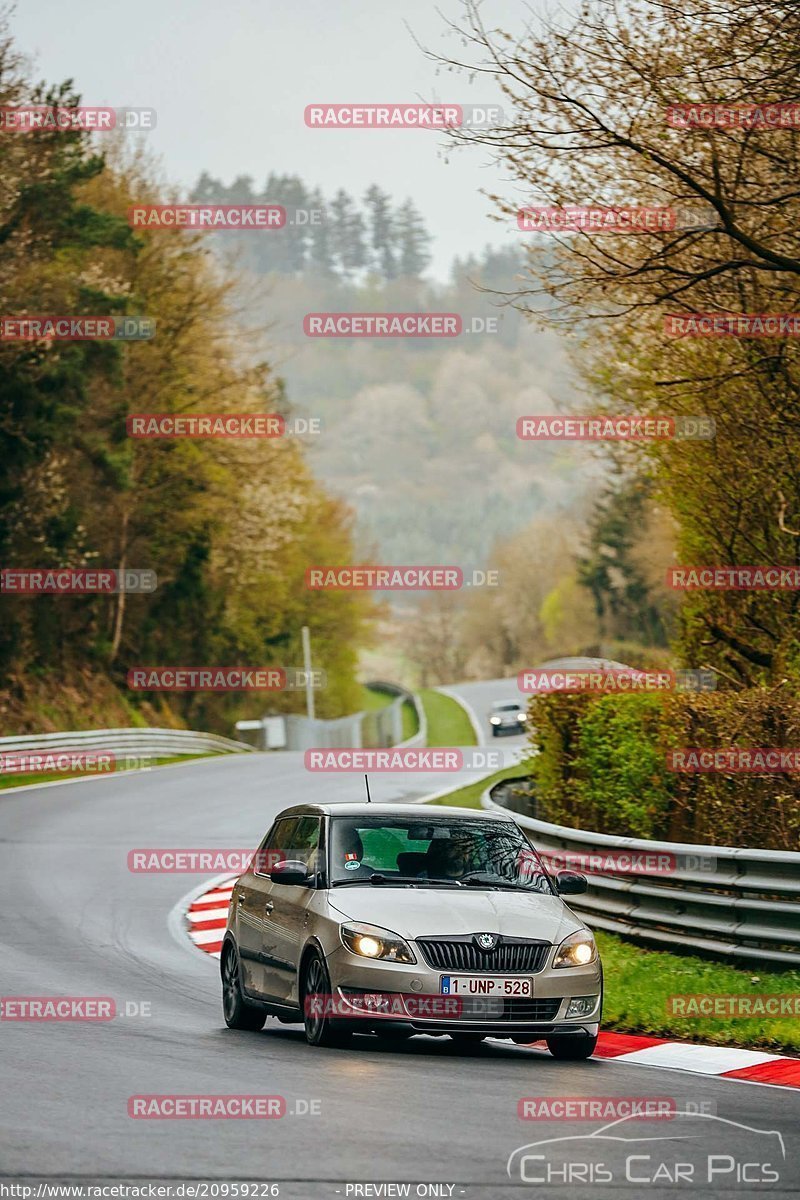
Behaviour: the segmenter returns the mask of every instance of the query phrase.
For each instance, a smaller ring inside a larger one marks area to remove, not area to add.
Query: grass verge
[[[625,1032],[796,1054],[800,1049],[800,1023],[789,1018],[753,1017],[693,1018],[674,1016],[669,1010],[670,997],[685,996],[755,995],[800,993],[800,971],[745,970],[720,961],[644,948],[611,934],[598,931],[596,938],[603,962],[605,977],[604,1028]]]
[[[448,747],[471,746],[476,744],[475,734],[466,712],[461,705],[450,697],[431,689],[423,689],[418,693],[427,718],[428,730],[427,747]]]

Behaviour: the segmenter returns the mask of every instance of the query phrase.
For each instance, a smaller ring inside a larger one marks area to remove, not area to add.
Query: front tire
[[[239,1030],[257,1031],[263,1028],[267,1014],[261,1009],[248,1003],[242,995],[240,978],[238,953],[235,947],[229,942],[223,952],[222,973],[223,1013],[227,1028]]]
[[[598,1035],[571,1035],[553,1036],[546,1039],[548,1049],[553,1057],[560,1060],[571,1061],[585,1060],[591,1057],[596,1047]]]
[[[328,1047],[346,1047],[352,1038],[352,1030],[344,1027],[340,1021],[332,1020],[324,1011],[324,1004],[331,996],[331,988],[330,979],[324,962],[318,952],[314,951],[306,961],[303,972],[302,989],[305,1036],[310,1045]],[[316,997],[322,998],[323,1012],[316,1011],[312,1000]]]

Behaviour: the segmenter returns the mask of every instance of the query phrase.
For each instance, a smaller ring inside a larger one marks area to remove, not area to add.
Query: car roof
[[[279,812],[275,817],[304,816],[383,817],[397,817],[416,818],[422,822],[434,818],[484,818],[488,820],[513,821],[511,815],[479,809],[450,806],[438,806],[420,805],[409,803],[363,802],[323,803],[309,803],[293,806]]]
[[[502,700],[495,700],[492,705],[493,708],[513,706],[520,708],[520,703],[510,698]]]

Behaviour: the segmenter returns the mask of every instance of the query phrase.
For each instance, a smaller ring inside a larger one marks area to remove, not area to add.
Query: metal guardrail
[[[70,750],[97,750],[121,755],[167,757],[184,754],[188,755],[204,753],[251,752],[253,747],[245,743],[214,734],[188,730],[151,727],[131,728],[91,730],[15,736],[0,738],[0,753]]]
[[[366,716],[373,716],[377,719],[378,739],[377,746],[393,746],[405,748],[424,747],[427,743],[427,722],[424,710],[418,696],[401,685],[381,680],[367,682],[368,688],[395,696],[395,700],[387,707],[375,710]],[[411,705],[415,712],[418,727],[418,731],[410,738],[402,740],[402,709],[405,704]]]
[[[396,697],[390,704],[374,710],[357,712],[334,720],[312,719],[296,714],[290,714],[285,717],[286,737],[286,748],[290,750],[305,750],[313,748],[409,747],[426,746],[427,726],[424,711],[416,695],[400,685],[384,681],[369,681],[366,686]],[[402,740],[402,710],[405,703],[413,706],[417,717],[418,732],[409,739]]]
[[[534,846],[544,854],[604,855],[626,851],[668,855],[675,866],[666,874],[624,874],[607,871],[596,875],[581,867],[589,882],[588,893],[570,898],[568,903],[592,926],[645,942],[697,950],[733,958],[800,966],[800,852],[658,842],[568,828],[514,812],[515,821],[525,830]],[[482,797],[483,808],[510,811],[499,800],[503,789],[522,781],[508,779],[486,790]]]

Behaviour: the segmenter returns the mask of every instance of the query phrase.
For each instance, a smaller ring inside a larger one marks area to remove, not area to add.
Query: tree
[[[599,0],[582,6],[564,25],[553,19],[518,43],[485,29],[477,5],[469,3],[463,33],[480,68],[497,76],[508,101],[504,127],[495,131],[454,130],[454,139],[492,147],[529,205],[660,206],[676,214],[675,226],[633,236],[586,230],[553,238],[547,255],[531,248],[528,279],[514,292],[515,303],[547,323],[575,325],[585,340],[588,379],[614,412],[710,416],[717,424],[713,441],[671,442],[641,451],[678,526],[677,555],[689,565],[800,564],[800,403],[800,365],[796,340],[776,337],[711,339],[665,336],[665,317],[693,312],[788,313],[800,310],[800,190],[796,187],[800,149],[791,129],[671,125],[670,106],[686,102],[731,104],[793,100],[800,63],[800,10],[795,2],[697,0]],[[681,609],[682,650],[690,665],[708,661],[744,685],[800,674],[799,592],[744,593],[692,592]],[[519,206],[495,197],[502,212],[512,220]],[[687,225],[685,211],[703,212],[704,222]]]
[[[346,280],[363,270],[367,263],[366,230],[363,218],[358,211],[352,198],[343,189],[339,189],[329,207],[331,218],[331,236],[334,256],[339,273]]]
[[[383,279],[389,281],[396,278],[398,271],[395,245],[396,225],[389,194],[384,192],[376,185],[372,185],[363,198],[367,209],[372,263],[373,268],[382,275]]]
[[[398,263],[400,275],[413,279],[420,278],[428,266],[431,260],[429,248],[432,239],[425,228],[422,216],[409,198],[398,210],[396,221],[398,244]]]

